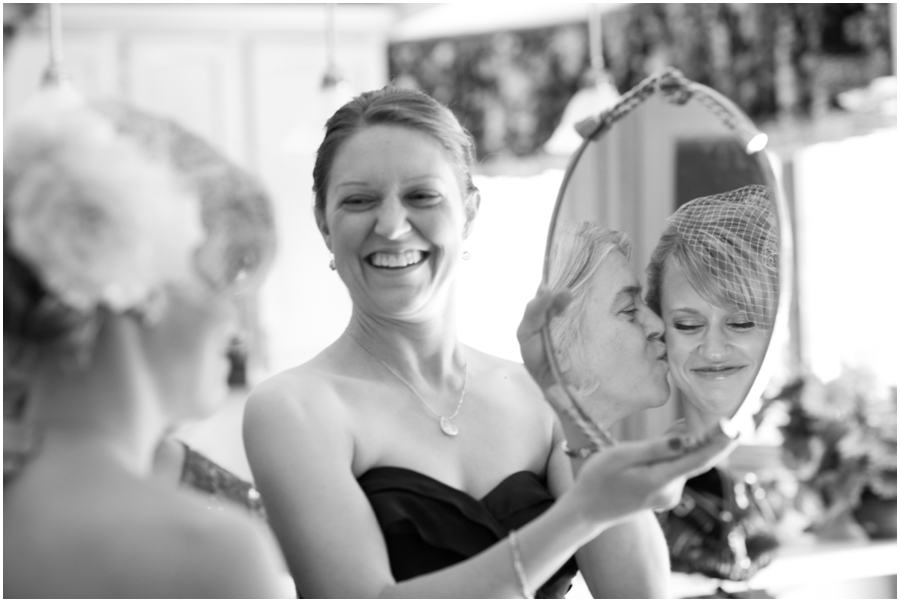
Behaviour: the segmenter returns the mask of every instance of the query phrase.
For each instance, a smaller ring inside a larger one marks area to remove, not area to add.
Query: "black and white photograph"
[[[897,131],[897,3],[592,3],[547,1],[424,3],[3,3],[4,396],[3,599],[386,598],[897,599],[897,403],[900,327],[889,315],[900,297],[900,138]]]

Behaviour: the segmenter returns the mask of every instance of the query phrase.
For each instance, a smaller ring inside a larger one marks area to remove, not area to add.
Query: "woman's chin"
[[[701,413],[712,420],[716,420],[720,418],[728,418],[734,415],[746,395],[746,391],[742,392],[738,391],[717,391],[711,392],[707,391],[694,396],[688,395],[686,400]]]

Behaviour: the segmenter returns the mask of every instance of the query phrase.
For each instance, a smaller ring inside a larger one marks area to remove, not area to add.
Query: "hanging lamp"
[[[310,108],[315,120],[314,127],[319,136],[323,135],[324,125],[328,118],[354,96],[351,86],[342,75],[337,63],[336,18],[336,3],[327,3],[325,7],[325,25],[326,67],[321,80],[317,95],[312,99]],[[284,143],[284,150],[291,152],[313,153],[317,150],[320,140],[316,135],[311,135],[308,128],[301,127],[291,133]]]
[[[566,106],[560,123],[544,147],[545,152],[554,155],[570,155],[580,146],[582,140],[575,130],[575,124],[588,117],[596,115],[614,105],[621,98],[612,77],[605,68],[602,52],[602,34],[599,4],[589,3],[588,28],[590,59],[589,83],[575,94]]]
[[[48,23],[49,57],[49,61],[42,78],[42,86],[46,87],[53,86],[65,86],[71,84],[71,79],[64,68],[63,58],[62,35],[61,8],[59,3],[50,3],[48,7],[47,15]]]

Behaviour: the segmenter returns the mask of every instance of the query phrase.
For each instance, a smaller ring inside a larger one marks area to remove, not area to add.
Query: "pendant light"
[[[70,79],[63,66],[62,30],[61,19],[61,8],[59,3],[50,3],[48,7],[47,15],[48,19],[49,62],[42,78],[42,86],[61,86],[69,83]]]
[[[621,97],[615,86],[612,76],[606,71],[602,53],[602,35],[599,4],[593,3],[589,4],[588,27],[590,62],[589,83],[572,97],[565,109],[559,125],[544,146],[544,151],[554,155],[570,155],[581,145],[582,139],[575,130],[575,125],[581,120],[598,114],[614,105]]]
[[[330,116],[354,96],[352,89],[341,73],[337,63],[336,20],[336,3],[327,3],[325,7],[325,23],[326,67],[317,94],[310,102],[311,106],[307,107],[315,120],[313,134],[309,128],[301,127],[290,134],[284,144],[284,150],[294,153],[314,153],[318,148],[320,137],[324,135],[324,124]]]

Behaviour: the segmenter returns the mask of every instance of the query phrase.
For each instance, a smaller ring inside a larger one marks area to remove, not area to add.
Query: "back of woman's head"
[[[405,127],[430,135],[447,151],[457,167],[463,192],[467,194],[476,190],[471,175],[474,158],[474,141],[449,109],[423,92],[399,87],[388,86],[381,89],[361,94],[344,105],[325,124],[326,133],[317,153],[313,174],[313,188],[316,212],[324,213],[329,176],[335,157],[349,138],[365,128],[378,125]]]
[[[582,395],[588,395],[600,385],[599,376],[591,373],[590,358],[596,351],[584,337],[586,320],[590,319],[588,299],[598,271],[610,252],[617,251],[629,259],[632,245],[625,233],[586,221],[580,223],[561,222],[556,226],[550,260],[549,287],[552,291],[567,289],[573,294],[569,305],[550,324],[550,331],[554,349],[564,350],[565,358],[563,370],[575,370],[576,386]]]
[[[62,89],[41,91],[28,107],[6,126],[4,153],[4,338],[24,347],[60,348],[67,353],[90,345],[102,312],[143,312],[168,286],[200,281],[221,294],[227,294],[229,283],[250,271],[258,270],[271,253],[272,223],[268,200],[260,187],[234,187],[241,200],[224,201],[210,189],[236,185],[237,181],[212,182],[223,173],[212,166],[223,161],[209,146],[192,136],[172,134],[181,130],[169,122],[132,111],[121,105],[91,106]],[[152,144],[164,139],[169,146]],[[233,226],[243,220],[251,225]]]
[[[681,267],[692,287],[705,299],[716,306],[736,309],[747,314],[749,319],[765,330],[772,328],[778,293],[778,237],[770,190],[764,186],[752,185],[729,192],[696,199],[682,206],[669,219],[670,223],[653,252],[647,268],[647,305],[660,314],[664,270],[666,266],[676,264]]]

